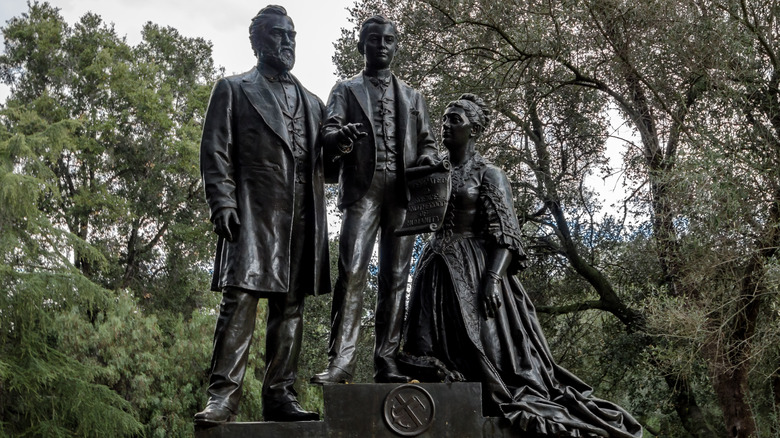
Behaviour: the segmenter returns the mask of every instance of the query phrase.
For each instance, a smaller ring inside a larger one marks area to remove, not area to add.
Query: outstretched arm
[[[346,95],[348,91],[344,84],[338,83],[331,91],[326,108],[326,117],[321,131],[322,139],[326,154],[332,157],[352,152],[353,143],[368,135],[361,123],[347,123],[347,109]]]

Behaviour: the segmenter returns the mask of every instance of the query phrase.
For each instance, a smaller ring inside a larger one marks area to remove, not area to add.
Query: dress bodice
[[[463,238],[476,238],[488,244],[510,249],[513,254],[510,272],[514,272],[523,267],[526,256],[520,242],[520,229],[513,205],[511,187],[503,171],[490,163],[477,153],[467,162],[460,166],[454,167],[451,172],[451,193],[442,227],[434,236],[432,247],[433,252],[442,252],[453,242]]]
[[[451,193],[442,228],[442,232],[448,235],[459,234],[480,234],[479,221],[482,171],[485,167],[485,161],[473,158],[463,165],[453,168],[451,175],[452,181]]]

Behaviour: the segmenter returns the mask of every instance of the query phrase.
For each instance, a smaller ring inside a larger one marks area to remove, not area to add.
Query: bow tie
[[[267,75],[266,78],[269,82],[273,82],[288,83],[292,84],[294,83],[290,74],[286,73],[281,73],[280,75],[274,76]]]
[[[389,86],[391,77],[389,76],[385,78],[381,78],[370,76],[368,76],[369,81],[375,86],[379,87],[384,89],[385,88]]]

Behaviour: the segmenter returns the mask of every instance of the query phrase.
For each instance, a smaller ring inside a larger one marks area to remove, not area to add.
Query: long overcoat
[[[213,217],[221,208],[236,207],[240,222],[239,232],[233,243],[219,237],[211,289],[217,291],[229,286],[267,293],[287,293],[290,283],[290,244],[292,236],[296,162],[284,117],[267,79],[254,68],[247,73],[220,79],[214,86],[207,111],[202,135],[200,163],[206,198]],[[304,88],[294,77],[305,112],[306,139],[312,170],[309,188],[313,205],[308,214],[307,225],[308,242],[312,243],[304,252],[309,258],[293,262],[308,264],[310,271],[303,265],[300,272],[313,277],[313,294],[330,292],[330,282],[322,148],[317,139],[324,113],[324,106],[321,100]]]
[[[326,120],[323,127],[323,140],[328,160],[336,159],[340,162],[339,175],[339,207],[343,208],[362,198],[368,190],[373,179],[377,158],[377,154],[373,120],[373,111],[366,86],[373,86],[366,83],[364,75],[360,73],[352,78],[336,84],[330,93],[326,113]],[[405,188],[405,169],[414,167],[419,157],[426,154],[436,158],[438,152],[435,138],[430,126],[426,104],[421,94],[393,75],[392,82],[394,88],[396,116],[396,145],[400,150],[400,166],[396,172]],[[356,142],[349,153],[341,154],[338,147],[338,129],[348,123],[362,123],[362,129],[370,134]],[[409,194],[407,188],[406,193],[407,201]]]

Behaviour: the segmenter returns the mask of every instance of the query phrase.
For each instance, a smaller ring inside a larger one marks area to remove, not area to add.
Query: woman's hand
[[[481,299],[483,309],[487,318],[493,318],[497,313],[502,304],[501,301],[501,277],[493,272],[486,272],[485,276],[483,277]]]

